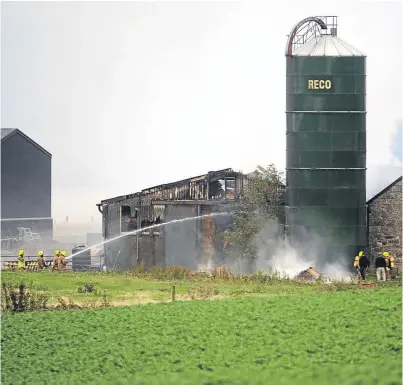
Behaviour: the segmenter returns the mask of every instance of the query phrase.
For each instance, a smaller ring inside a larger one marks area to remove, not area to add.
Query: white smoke
[[[254,270],[260,270],[269,274],[276,274],[281,277],[293,278],[302,271],[312,267],[316,268],[319,272],[333,280],[340,280],[347,281],[351,279],[351,272],[345,267],[341,261],[345,261],[349,257],[354,256],[336,255],[333,258],[334,262],[329,262],[324,259],[322,253],[325,243],[319,236],[311,233],[304,234],[304,241],[300,248],[292,247],[286,240],[279,237],[280,227],[275,220],[268,220],[260,232],[256,235],[256,242],[258,249],[258,254],[254,264]]]

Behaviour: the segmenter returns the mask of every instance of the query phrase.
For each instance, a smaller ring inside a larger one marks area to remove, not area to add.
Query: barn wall
[[[115,241],[108,242],[104,246],[105,262],[108,269],[115,268],[125,269],[133,267],[135,265],[136,259],[133,255],[137,256],[136,249],[137,245],[136,241],[133,245],[133,239],[137,238],[132,235],[120,238]],[[139,200],[136,196],[132,198],[107,203],[103,208],[104,213],[103,216],[103,236],[105,240],[109,240],[121,235],[121,218],[120,214],[121,206],[131,206],[133,213],[136,206],[137,208],[139,204]],[[119,263],[119,267],[115,266],[115,261],[118,253],[120,253],[118,259]],[[124,257],[122,253],[128,253]]]
[[[138,263],[143,263],[146,269],[150,269],[155,266],[165,266],[164,253],[164,237],[162,232],[155,231],[157,232],[150,231],[142,234],[139,239],[139,259]]]
[[[135,208],[140,208],[140,201],[139,197],[133,197],[133,198],[118,200],[120,201],[114,201],[109,203],[104,206],[105,214],[105,225],[104,237],[109,238],[120,234],[121,226],[121,218],[120,214],[121,206],[129,206],[134,214]]]
[[[197,247],[196,243],[197,227],[196,220],[190,220],[185,222],[170,224],[164,227],[165,239],[165,261],[166,265],[178,265],[193,269],[197,269]],[[167,205],[165,212],[165,222],[169,222],[171,220],[197,216],[197,205],[179,205]]]
[[[15,133],[2,142],[1,147],[1,218],[51,218],[51,157],[25,138],[17,133]],[[41,224],[42,236],[45,231],[47,236],[52,236],[52,227],[49,222]]]

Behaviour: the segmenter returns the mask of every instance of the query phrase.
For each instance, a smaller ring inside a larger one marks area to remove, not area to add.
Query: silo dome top
[[[365,54],[353,47],[336,36],[332,35],[321,35],[320,37],[316,37],[311,40],[297,49],[293,54],[293,56],[329,56],[333,57],[356,56],[365,56]]]
[[[285,55],[288,56],[314,56],[345,57],[358,56],[362,57],[367,55],[337,37],[337,16],[315,16],[305,18],[296,24],[288,36]]]

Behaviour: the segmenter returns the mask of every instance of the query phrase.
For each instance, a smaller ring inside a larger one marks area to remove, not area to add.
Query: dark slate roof
[[[401,181],[402,181],[403,176],[401,176],[398,178],[382,190],[374,196],[369,200],[368,199],[367,204],[369,204],[371,203],[387,191],[395,185]]]
[[[31,143],[44,153],[51,157],[51,153],[50,153],[37,143],[17,128],[1,128],[1,143],[2,143],[12,136],[16,134],[18,134],[25,138],[25,139]]]

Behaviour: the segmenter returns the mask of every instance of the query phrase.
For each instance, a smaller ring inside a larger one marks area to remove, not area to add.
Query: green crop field
[[[84,310],[29,312],[17,314],[5,313],[2,318],[2,358],[1,377],[3,385],[34,384],[205,384],[215,385],[234,384],[337,384],[350,385],[401,384],[402,344],[401,287],[387,287],[371,290],[318,291],[298,288],[291,293],[291,285],[276,285],[278,292],[285,288],[289,292],[282,296],[262,293],[260,297],[253,297],[212,301],[181,301],[166,303]],[[225,291],[232,285],[222,283]],[[157,287],[162,283],[146,282]]]

